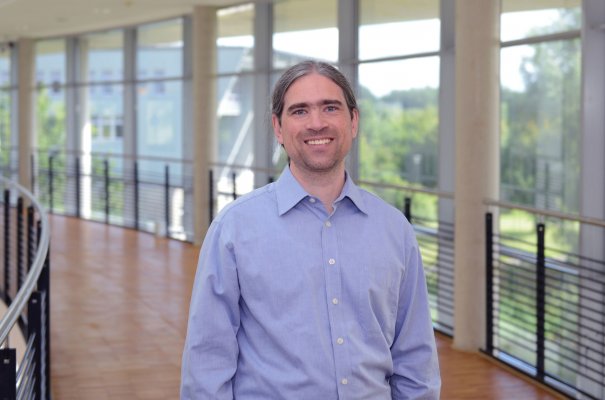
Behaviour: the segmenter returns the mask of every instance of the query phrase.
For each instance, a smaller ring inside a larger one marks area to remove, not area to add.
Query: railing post
[[[164,211],[165,217],[166,237],[170,237],[170,180],[170,171],[169,166],[167,163],[165,166],[165,209]]]
[[[537,234],[537,248],[536,271],[536,310],[537,314],[536,327],[536,339],[537,343],[536,350],[536,371],[538,380],[544,381],[545,373],[545,224],[539,223],[536,230]]]
[[[10,269],[10,228],[11,224],[10,217],[10,192],[7,188],[4,192],[4,299],[7,306],[10,305],[10,294],[9,296],[11,278]]]
[[[25,273],[24,268],[24,245],[23,241],[24,235],[24,221],[23,217],[24,211],[24,205],[23,198],[19,197],[17,201],[17,224],[16,245],[16,256],[17,292],[22,287],[24,280]]]
[[[29,272],[34,260],[37,247],[35,227],[34,220],[35,222],[34,207],[30,205],[27,209],[27,271]]]
[[[491,355],[493,354],[493,214],[488,212],[485,216],[485,223],[486,245],[485,249],[486,255],[486,352]]]
[[[105,200],[105,223],[107,224],[109,223],[110,205],[110,201],[109,178],[109,164],[107,159],[104,159],[104,178]]]
[[[80,201],[81,195],[81,183],[80,158],[78,155],[75,160],[75,192],[76,218],[80,218],[81,214],[80,213],[81,205]]]
[[[237,199],[236,179],[236,174],[234,171],[232,174],[232,199],[235,200]]]
[[[133,171],[134,185],[134,219],[135,229],[139,231],[139,181],[138,166],[138,162],[134,161]]]
[[[48,180],[49,202],[49,209],[50,213],[53,213],[54,203],[53,199],[54,191],[53,182],[54,178],[53,163],[54,158],[53,156],[49,156],[48,161]]]
[[[16,399],[16,350],[11,348],[2,348],[0,351],[0,399]]]
[[[411,223],[412,222],[411,203],[411,198],[406,196],[404,199],[404,214],[409,222]]]
[[[214,184],[213,171],[211,168],[209,171],[209,186],[208,190],[209,196],[209,200],[208,204],[209,210],[209,219],[210,223],[211,223],[214,217]]]
[[[37,291],[31,294],[28,306],[28,338],[34,337],[33,346],[32,345],[33,355],[32,362],[34,366],[34,370],[33,374],[34,378],[34,399],[41,399],[42,377],[42,350],[41,307],[41,293]]]

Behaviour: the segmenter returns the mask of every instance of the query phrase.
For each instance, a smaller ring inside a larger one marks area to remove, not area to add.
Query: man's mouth
[[[323,139],[316,139],[306,140],[305,143],[311,145],[321,145],[330,143],[333,139],[327,138]]]

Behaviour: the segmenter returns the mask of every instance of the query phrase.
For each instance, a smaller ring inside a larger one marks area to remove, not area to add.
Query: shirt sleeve
[[[220,223],[215,220],[208,231],[200,253],[190,306],[187,333],[182,359],[180,400],[233,399],[232,379],[236,371],[239,351],[236,337],[240,323],[239,300],[240,294],[233,246]]]
[[[409,399],[439,399],[441,383],[435,340],[431,319],[428,301],[428,295],[421,257],[415,237],[410,226],[407,233],[406,242],[405,266],[406,270],[400,288],[398,309],[394,342],[391,348],[393,364],[393,374],[390,379],[392,399],[396,400]]]

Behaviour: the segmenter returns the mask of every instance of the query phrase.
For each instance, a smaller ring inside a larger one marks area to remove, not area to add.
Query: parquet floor
[[[154,399],[178,399],[181,352],[185,335],[188,305],[199,248],[191,245],[125,229],[61,216],[51,216],[51,364],[53,400]],[[554,399],[558,397],[479,355],[459,352],[452,349],[450,339],[437,335],[443,382],[442,399]]]

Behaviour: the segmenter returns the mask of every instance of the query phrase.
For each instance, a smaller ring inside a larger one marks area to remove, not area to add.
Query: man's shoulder
[[[362,188],[358,188],[360,192],[362,198],[368,210],[369,216],[376,215],[380,215],[397,220],[405,220],[405,217],[401,211],[391,204],[386,201],[382,198],[376,194],[367,190]]]
[[[218,222],[227,221],[233,219],[239,219],[243,216],[250,216],[269,210],[272,204],[275,204],[275,183],[270,183],[241,196],[225,206],[218,214],[215,218]]]

